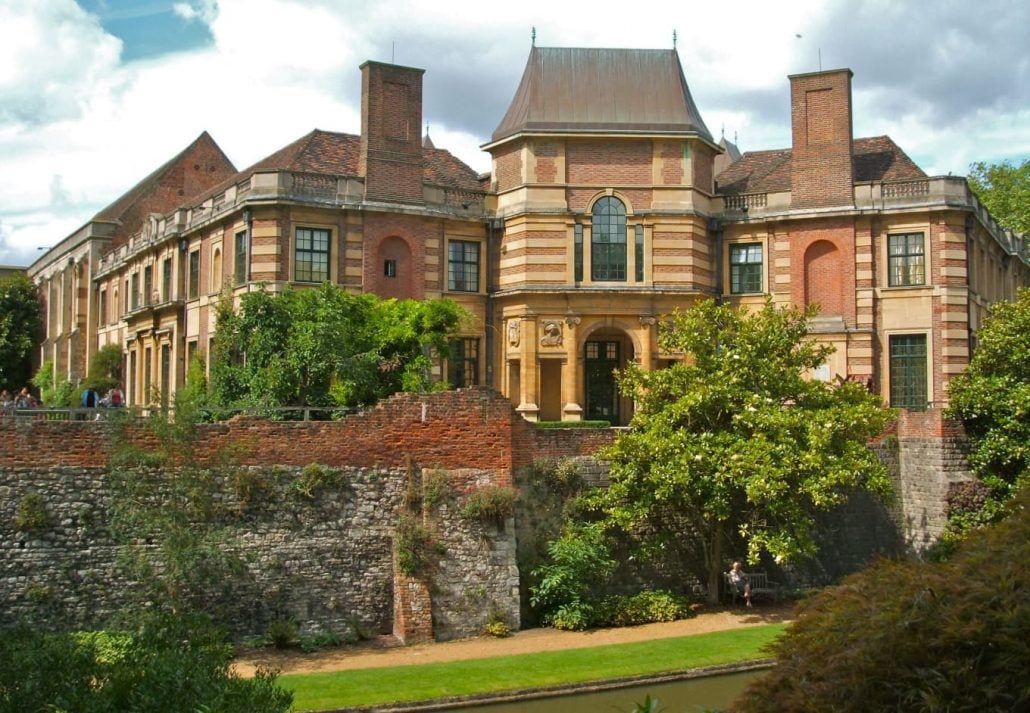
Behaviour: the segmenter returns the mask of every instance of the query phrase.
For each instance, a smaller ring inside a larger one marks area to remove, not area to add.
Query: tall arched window
[[[598,200],[594,205],[592,213],[591,236],[591,276],[593,281],[625,281],[627,277],[627,243],[626,210],[624,205],[619,199],[607,196]]]

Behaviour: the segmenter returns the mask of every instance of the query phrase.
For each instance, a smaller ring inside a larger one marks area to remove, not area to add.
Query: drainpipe
[[[715,277],[715,294],[714,296],[716,304],[723,304],[723,268],[722,254],[723,248],[723,228],[721,222],[715,218],[709,218],[707,227],[713,239],[713,265]]]
[[[486,291],[485,304],[485,339],[484,350],[486,358],[486,387],[495,388],[494,377],[495,326],[494,321],[493,296],[494,286],[491,280],[493,274],[494,256],[494,229],[500,227],[500,219],[491,218],[486,221],[487,236],[486,245],[486,269],[484,273],[484,283]]]

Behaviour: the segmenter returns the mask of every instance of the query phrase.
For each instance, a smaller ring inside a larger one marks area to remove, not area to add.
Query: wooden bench
[[[749,572],[745,571],[744,574],[751,586],[751,595],[753,600],[756,596],[770,596],[774,601],[778,600],[779,593],[777,583],[769,581],[766,571],[757,571]],[[729,572],[724,572],[724,580],[726,597],[732,604],[736,604],[743,596],[732,584],[729,576]]]

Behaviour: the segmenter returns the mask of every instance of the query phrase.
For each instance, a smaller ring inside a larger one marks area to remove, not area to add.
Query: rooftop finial
[[[721,126],[721,139],[725,139],[725,126],[723,123]]]
[[[531,42],[533,47],[535,47],[536,37],[536,30],[535,26],[532,26],[531,31]]]
[[[674,29],[672,33],[672,41],[673,49],[675,50],[677,46],[677,31]]]

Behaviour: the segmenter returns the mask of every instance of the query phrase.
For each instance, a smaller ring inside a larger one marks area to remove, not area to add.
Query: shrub
[[[694,612],[690,609],[688,600],[666,591],[643,591],[631,596],[615,595],[605,597],[595,608],[593,626],[632,626],[656,622],[668,622],[683,618],[694,616]]]
[[[951,713],[1027,710],[1030,706],[1030,687],[1026,682],[1026,663],[1030,658],[1026,632],[1030,630],[1030,612],[1025,591],[1030,572],[1030,490],[1023,490],[1011,503],[1008,517],[997,524],[970,533],[947,562],[882,561],[805,602],[795,622],[772,648],[778,663],[771,673],[751,686],[730,710],[745,711],[873,711],[902,710],[916,712],[947,711]]]
[[[345,642],[343,637],[336,633],[331,631],[325,631],[312,635],[300,637],[300,647],[304,652],[309,653],[323,649],[340,646]]]
[[[511,635],[511,628],[505,621],[495,620],[489,622],[484,629],[485,634],[499,638],[505,638]]]
[[[502,528],[505,520],[513,514],[518,494],[515,489],[508,486],[489,485],[480,488],[469,494],[462,508],[462,517],[467,520],[477,520],[484,523],[495,523],[498,528]]]
[[[270,645],[278,649],[286,649],[298,644],[300,641],[297,623],[291,618],[285,618],[283,619],[276,619],[271,622],[266,629],[264,639]]]
[[[568,531],[548,545],[548,562],[534,569],[532,575],[540,582],[531,588],[530,604],[544,615],[544,620],[557,628],[568,629],[584,629],[590,625],[593,615],[593,607],[590,601],[592,593],[607,580],[614,569],[615,562],[611,557],[604,539],[604,532],[597,526],[586,526],[579,529]]]
[[[101,632],[70,634],[45,633],[23,627],[0,634],[0,709],[7,711],[132,711],[136,713],[159,713],[207,710],[223,713],[286,713],[292,704],[292,694],[276,685],[275,676],[261,670],[254,679],[243,679],[230,669],[232,650],[222,632],[205,619],[158,615],[145,619],[135,630],[117,633]]]

